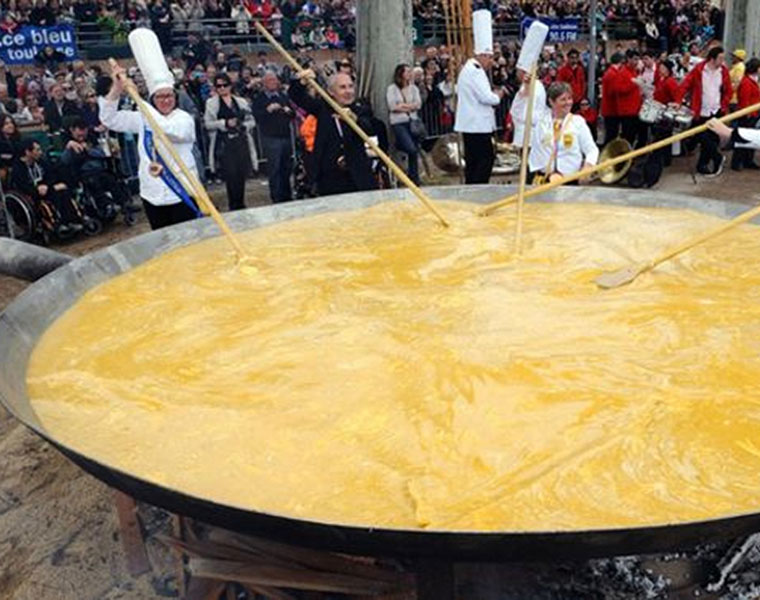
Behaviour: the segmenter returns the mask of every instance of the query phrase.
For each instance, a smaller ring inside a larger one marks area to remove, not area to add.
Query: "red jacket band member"
[[[557,71],[557,80],[570,84],[573,96],[573,103],[577,106],[586,95],[586,76],[583,66],[580,62],[580,57],[578,49],[571,49],[567,55],[567,62]]]
[[[689,93],[691,97],[690,105],[695,117],[695,124],[700,124],[712,117],[727,113],[733,91],[728,70],[724,64],[725,54],[723,48],[717,46],[710,49],[705,60],[694,67],[688,74],[679,87],[679,102]],[[726,158],[720,153],[718,135],[709,131],[699,135],[697,140],[700,145],[700,151],[696,171],[708,177],[716,177],[722,173]]]
[[[655,85],[654,92],[654,100],[663,104],[674,104],[679,102],[679,84],[673,74],[674,66],[672,62],[668,60],[658,64],[659,77]]]
[[[737,89],[738,109],[742,109],[758,103],[760,103],[760,85],[758,82],[758,72],[760,69],[760,59],[756,58],[752,58],[746,64],[745,73]],[[747,116],[756,120],[760,115],[760,111],[756,111]]]
[[[712,47],[705,60],[695,66],[684,79],[679,88],[679,103],[687,95],[691,94],[690,107],[696,117],[709,117],[718,112],[727,113],[732,93],[732,87],[728,70],[724,65],[725,55],[723,48],[719,47]]]
[[[754,57],[745,64],[745,73],[740,82],[736,92],[738,103],[736,108],[741,109],[760,103],[760,86],[758,82],[758,73],[760,69],[760,59]],[[734,147],[731,163],[731,169],[738,171],[744,168],[757,169],[754,159],[754,150],[742,147]],[[738,126],[748,128],[754,128],[760,115],[760,111],[756,111],[739,120]]]

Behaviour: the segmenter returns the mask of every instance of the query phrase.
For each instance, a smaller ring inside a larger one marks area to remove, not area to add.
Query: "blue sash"
[[[156,151],[153,139],[152,131],[145,127],[144,132],[144,147],[148,157],[153,156],[154,161],[158,163],[162,168],[160,178],[169,189],[187,205],[192,209],[198,219],[203,216],[195,202],[194,202],[178,179],[169,169],[159,152]]]

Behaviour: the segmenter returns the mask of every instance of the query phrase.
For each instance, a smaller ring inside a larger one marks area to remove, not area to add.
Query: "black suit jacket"
[[[45,123],[49,128],[51,132],[58,132],[65,129],[67,124],[66,117],[72,117],[81,116],[79,109],[75,103],[67,99],[63,100],[62,110],[62,114],[60,114],[52,98],[44,105],[44,119]]]
[[[363,141],[345,122],[340,121],[340,131],[336,123],[336,114],[324,100],[310,97],[305,87],[298,81],[293,81],[288,92],[293,102],[309,113],[317,117],[317,128],[313,154],[315,158],[314,176],[320,195],[376,189],[376,184]],[[359,124],[365,132],[372,128],[360,118]],[[345,169],[339,165],[339,156],[345,158]],[[350,181],[348,186],[344,185],[347,176]]]

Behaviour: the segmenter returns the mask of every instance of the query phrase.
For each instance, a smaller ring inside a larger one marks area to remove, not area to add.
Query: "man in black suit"
[[[69,120],[73,118],[82,116],[76,104],[72,101],[65,98],[65,91],[60,83],[56,83],[50,87],[50,98],[44,107],[44,122],[48,127],[50,133],[58,133],[65,130]]]
[[[317,116],[317,128],[313,154],[315,158],[314,175],[319,195],[337,194],[376,189],[377,185],[374,178],[363,140],[344,122],[337,115],[325,101],[310,96],[304,84],[306,78],[314,78],[314,72],[308,69],[301,76],[301,80],[295,80],[291,83],[289,94],[293,102],[309,113]],[[352,78],[347,73],[336,73],[329,79],[328,92],[339,105],[350,110],[355,109],[355,88]],[[359,124],[364,131],[372,131],[371,125],[359,118]],[[356,115],[359,110],[352,110]]]

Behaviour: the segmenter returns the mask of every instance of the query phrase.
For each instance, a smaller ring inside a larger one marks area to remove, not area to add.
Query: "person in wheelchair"
[[[94,198],[98,216],[105,220],[110,220],[120,210],[125,213],[131,209],[131,199],[125,186],[121,185],[111,158],[97,144],[97,140],[83,119],[79,118],[69,123],[68,128],[69,139],[59,159],[63,172],[71,189],[76,189],[81,185],[85,192]]]
[[[50,227],[60,236],[65,236],[83,230],[82,214],[73,200],[68,185],[61,178],[57,176],[55,171],[43,158],[43,151],[41,145],[34,139],[22,140],[20,148],[20,157],[14,164],[11,171],[10,184],[11,188],[26,195],[33,200],[43,217],[43,221],[48,221]],[[46,213],[51,213],[49,219],[45,218]]]

